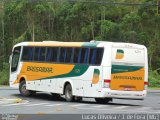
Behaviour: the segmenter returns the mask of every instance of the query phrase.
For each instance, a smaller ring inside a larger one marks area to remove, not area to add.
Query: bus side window
[[[38,61],[40,51],[40,47],[35,47],[34,56],[34,61]]]
[[[65,63],[72,63],[73,62],[72,58],[73,59],[72,55],[73,57],[73,48],[67,48],[66,50],[66,54]]]
[[[97,48],[91,48],[90,51],[89,60],[89,64],[93,64],[94,65],[96,61],[96,59],[100,59],[96,57],[97,53]]]
[[[44,62],[46,57],[46,48],[45,47],[41,47],[39,53],[38,57],[38,61]]]
[[[49,47],[47,48],[46,61],[47,62],[51,62],[52,54],[53,56],[52,52],[52,48],[50,47]]]
[[[81,52],[81,48],[74,48],[74,50],[73,55],[74,53],[73,58],[73,63],[80,63]]]
[[[80,63],[85,64],[89,63],[88,62],[88,58],[89,48],[82,48],[81,54]]]
[[[25,47],[24,45],[22,55],[22,61],[32,61],[33,59],[33,55],[34,47]]]
[[[60,48],[60,52],[59,61],[60,62],[64,63],[65,62],[66,54],[66,48],[62,48],[64,47]]]
[[[58,52],[59,48],[55,47],[48,47],[47,50],[46,61],[49,62],[57,62]]]
[[[105,48],[97,48],[96,54],[96,58],[95,63],[96,65],[100,65],[102,60],[104,49]]]

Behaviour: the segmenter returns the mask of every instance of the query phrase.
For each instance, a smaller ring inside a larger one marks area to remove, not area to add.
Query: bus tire
[[[31,95],[33,93],[31,91],[26,89],[26,83],[24,79],[23,81],[21,81],[19,86],[19,90],[21,94],[22,95],[27,97]]]
[[[100,104],[106,104],[111,101],[112,101],[112,98],[95,98],[95,101]]]
[[[67,102],[69,102],[73,101],[74,97],[72,94],[72,88],[70,84],[67,84],[65,88],[65,98]]]

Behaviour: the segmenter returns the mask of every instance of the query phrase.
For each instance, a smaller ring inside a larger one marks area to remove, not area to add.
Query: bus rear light
[[[144,82],[144,90],[147,90],[148,84],[148,82]]]
[[[148,85],[148,82],[144,82],[144,85]]]
[[[111,80],[109,80],[105,79],[104,82],[104,88],[110,88],[110,84]]]

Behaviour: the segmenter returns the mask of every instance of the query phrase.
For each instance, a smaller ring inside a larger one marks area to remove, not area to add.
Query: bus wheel
[[[111,99],[113,98],[95,98],[95,101],[100,104],[105,104],[113,100]]]
[[[72,94],[72,88],[70,84],[67,84],[65,88],[65,98],[67,102],[69,102],[73,101],[74,97]]]
[[[75,96],[74,100],[78,102],[81,102],[82,101],[82,97]]]
[[[27,82],[24,81],[20,82],[19,89],[19,90],[21,94],[22,95],[27,97],[31,95],[31,91],[27,90],[26,87],[26,83]]]

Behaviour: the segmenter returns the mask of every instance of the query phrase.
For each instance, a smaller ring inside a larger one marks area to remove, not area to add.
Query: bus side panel
[[[57,80],[58,79],[46,79],[48,80],[44,80],[45,84],[45,88],[46,86],[45,90],[49,92],[53,92],[52,93],[56,92]]]
[[[102,66],[90,66],[84,75],[81,76],[80,79],[83,80],[83,91],[84,93],[82,94],[86,97],[99,97],[99,90],[101,89],[102,79]]]
[[[72,81],[74,86],[73,87],[73,95],[79,96],[83,96],[83,80],[82,79],[78,79],[77,77],[77,79],[71,78],[69,78],[73,80]]]
[[[26,88],[29,90],[36,90],[36,86],[35,83],[36,85],[35,81],[26,81]]]

